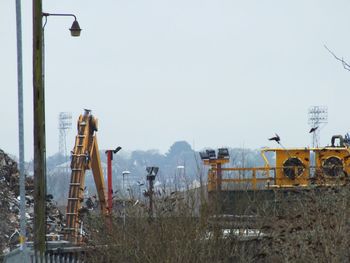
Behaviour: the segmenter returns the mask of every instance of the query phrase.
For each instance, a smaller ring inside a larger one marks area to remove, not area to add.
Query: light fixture
[[[70,29],[71,35],[73,37],[79,37],[81,33],[82,29],[81,29],[79,24],[77,20],[75,15],[73,14],[67,14],[47,13],[43,12],[42,15],[44,18],[45,16],[45,22],[43,27],[45,27],[47,21],[47,17],[50,16],[70,16],[74,17],[74,20]]]
[[[114,155],[115,154],[121,150],[123,148],[119,146],[114,150],[113,151]]]
[[[208,160],[209,158],[209,156],[207,152],[199,152],[200,158],[203,160]]]
[[[159,168],[160,167],[147,167],[146,170],[148,174],[148,175],[155,176],[157,175]]]
[[[71,32],[71,36],[75,37],[79,37],[81,33],[81,29],[82,30],[79,25],[78,21],[75,19],[72,24],[71,28],[69,29]]]
[[[219,148],[218,151],[218,159],[229,159],[229,152],[227,148]]]
[[[210,160],[212,160],[216,159],[216,155],[215,150],[209,149],[210,150],[206,150],[206,154],[207,153]]]

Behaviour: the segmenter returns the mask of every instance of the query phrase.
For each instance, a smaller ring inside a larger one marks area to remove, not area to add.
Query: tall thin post
[[[216,203],[217,201],[216,206],[217,212],[218,214],[222,213],[222,176],[222,164],[218,161],[217,160],[216,167]]]
[[[216,189],[219,193],[222,189],[222,166],[220,162],[219,161],[216,165],[217,180],[216,181]]]
[[[149,183],[148,198],[149,196],[149,218],[150,222],[152,220],[154,216],[154,211],[153,213],[154,207],[153,201],[154,187],[154,181],[159,169],[159,167],[154,167],[146,167],[147,174],[146,179]]]
[[[16,17],[17,39],[17,70],[18,92],[18,120],[19,142],[19,170],[20,176],[19,180],[20,194],[20,246],[23,251],[25,251],[26,245],[26,233],[25,204],[25,183],[24,160],[24,132],[23,109],[23,77],[22,44],[22,37],[21,14],[21,0],[16,0]],[[26,258],[24,254],[23,255],[22,261],[26,263]]]
[[[152,219],[154,214],[153,213],[153,201],[154,187],[153,180],[154,182],[154,177],[152,177],[149,181],[149,218]]]
[[[122,174],[123,178],[123,188],[122,186],[123,196],[124,196],[123,199],[123,223],[124,229],[125,232],[126,221],[126,210],[125,205],[126,207],[125,198],[126,198],[125,191],[125,173]],[[124,235],[125,235],[125,233],[124,231]],[[124,238],[125,240],[125,237]]]
[[[39,252],[41,260],[45,252],[45,239],[46,229],[45,210],[46,206],[45,202],[46,188],[46,150],[45,127],[45,99],[44,92],[43,69],[43,41],[42,18],[42,0],[33,0],[33,98],[34,134],[34,196],[35,200],[34,207],[34,212],[35,216],[34,221],[34,250],[37,257]]]
[[[107,169],[108,187],[108,205],[109,211],[111,214],[112,210],[112,191],[113,193],[112,184],[112,165],[113,151],[109,150],[107,152],[106,150],[107,156]]]
[[[149,173],[146,177],[147,182],[148,180],[149,186],[148,192],[149,202],[149,220],[152,220],[154,215],[153,208],[153,203],[154,185],[155,175],[150,172]]]

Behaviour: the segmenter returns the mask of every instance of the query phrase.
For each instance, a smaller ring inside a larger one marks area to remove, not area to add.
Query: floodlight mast
[[[202,160],[205,165],[210,165],[211,167],[212,176],[211,181],[209,177],[208,180],[213,182],[208,182],[208,188],[213,188],[217,190],[217,191],[221,191],[222,189],[222,165],[229,162],[230,157],[228,148],[220,148],[219,147],[217,157],[215,150],[212,149],[208,149],[202,152],[200,152],[200,156]],[[215,182],[215,187],[212,183]]]
[[[314,129],[312,133],[312,147],[318,147],[318,146],[320,142],[320,131],[322,127],[320,126],[325,125],[328,123],[328,110],[327,106],[313,106],[309,108],[308,113],[308,125],[309,123],[311,129]]]
[[[221,204],[223,200],[222,195],[222,165],[229,162],[230,160],[229,150],[226,148],[219,148],[218,151],[217,158],[216,155],[215,150],[210,149],[199,153],[204,165],[210,166],[208,173],[208,192],[214,191],[216,196],[215,201],[216,199],[216,206],[218,209],[217,213],[220,213]]]

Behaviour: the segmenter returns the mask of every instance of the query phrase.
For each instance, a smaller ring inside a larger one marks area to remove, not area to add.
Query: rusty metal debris
[[[20,201],[19,192],[19,174],[17,164],[14,160],[9,157],[5,152],[0,149],[0,229],[0,254],[4,254],[17,247],[19,243],[19,231],[20,227],[19,222],[20,215],[19,210]],[[64,220],[63,215],[57,206],[52,196],[49,195],[46,201],[47,205],[47,240],[60,239],[60,233],[64,227]],[[33,239],[34,200],[33,193],[33,177],[26,177],[26,202],[27,240],[32,241]]]

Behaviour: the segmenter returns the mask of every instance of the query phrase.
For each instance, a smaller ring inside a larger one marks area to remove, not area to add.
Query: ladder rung
[[[80,186],[80,183],[70,183],[70,185],[75,186]]]
[[[69,197],[68,200],[79,200],[79,198],[73,198]]]
[[[77,215],[77,213],[66,213],[66,215]]]
[[[73,168],[70,170],[75,171],[81,171],[83,169],[79,168]]]
[[[88,155],[86,154],[72,154],[72,156],[81,157],[85,157]]]
[[[86,125],[86,123],[87,122],[83,121],[78,124],[82,126]]]
[[[77,135],[77,137],[82,138],[87,137],[84,135]]]
[[[77,145],[77,147],[83,147],[83,145]]]

